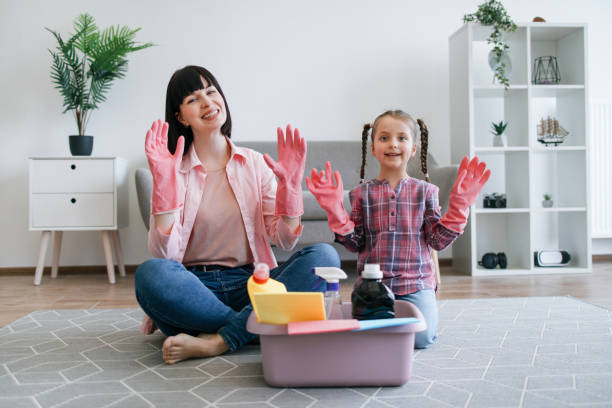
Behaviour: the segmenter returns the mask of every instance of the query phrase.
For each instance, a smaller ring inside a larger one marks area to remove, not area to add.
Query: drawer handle
[[[77,169],[76,168],[76,165],[75,164],[71,164],[70,168],[73,170]]]
[[[75,202],[76,204],[76,199],[75,198],[71,198],[70,202],[74,204]]]

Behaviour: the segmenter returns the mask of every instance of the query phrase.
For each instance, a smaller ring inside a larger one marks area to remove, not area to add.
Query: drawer
[[[97,193],[114,191],[114,160],[52,159],[54,160],[31,160],[30,171],[31,193],[84,193],[95,192]]]
[[[31,194],[31,216],[32,228],[51,228],[74,227],[110,227],[114,226],[114,194],[110,193],[103,194]]]

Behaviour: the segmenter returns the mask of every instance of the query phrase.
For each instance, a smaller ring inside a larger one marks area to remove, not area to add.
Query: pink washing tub
[[[415,333],[425,330],[426,326],[424,318],[418,309],[408,301],[396,300],[395,305],[396,317],[414,317],[420,319],[419,323],[361,331],[350,331],[312,334],[288,335],[287,325],[277,325],[258,323],[254,314],[250,315],[247,324],[247,331],[260,335],[264,379],[269,385],[284,387],[317,386],[398,386],[407,382],[410,377],[412,365]],[[343,315],[351,317],[351,303],[343,303]]]

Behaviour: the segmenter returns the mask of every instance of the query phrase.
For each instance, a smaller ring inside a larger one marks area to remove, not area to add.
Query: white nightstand
[[[120,275],[125,276],[118,230],[128,224],[127,160],[115,157],[34,157],[29,159],[29,230],[42,232],[38,262],[34,278],[34,284],[39,285],[41,281],[47,247],[52,231],[54,231],[54,241],[52,261],[51,277],[56,279],[63,231],[101,230],[109,281],[114,285],[115,279],[111,243],[114,248]]]

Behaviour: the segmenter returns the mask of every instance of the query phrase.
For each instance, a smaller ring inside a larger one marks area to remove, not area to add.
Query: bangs
[[[173,110],[178,111],[178,107],[182,104],[184,98],[194,92],[205,88],[206,86],[210,86],[212,83],[206,72],[200,72],[199,67],[189,66],[176,72],[171,81],[173,86],[169,90],[169,95],[168,96],[173,106]],[[208,84],[207,85],[203,84],[201,77],[203,77]]]

